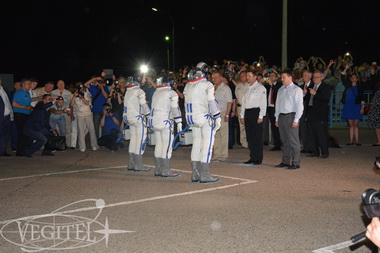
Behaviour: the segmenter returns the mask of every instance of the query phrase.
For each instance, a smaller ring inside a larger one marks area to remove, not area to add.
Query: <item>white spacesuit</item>
[[[214,94],[214,88],[213,84],[205,79],[205,75],[208,71],[208,67],[205,63],[201,62],[197,64],[196,69],[191,70],[188,75],[189,82],[186,85],[184,91],[186,116],[187,124],[191,126],[193,137],[193,142],[191,155],[192,173],[192,181],[195,182],[205,183],[218,181],[219,179],[209,174],[209,165],[212,154],[215,133],[220,127],[221,122],[220,113]]]
[[[157,79],[156,90],[153,96],[150,116],[148,122],[149,128],[153,129],[155,133],[155,138],[156,142],[154,154],[155,158],[155,168],[156,166],[155,176],[170,177],[178,176],[178,174],[171,171],[170,166],[170,159],[172,154],[173,130],[174,129],[173,122],[173,118],[177,126],[178,133],[182,130],[182,121],[181,112],[178,103],[178,94],[172,89],[170,83],[174,81],[167,76],[163,76]]]
[[[128,77],[127,82],[127,90],[125,94],[124,101],[124,106],[123,119],[125,123],[129,125],[131,137],[129,147],[129,157],[128,170],[141,171],[149,171],[149,168],[144,167],[142,157],[145,147],[144,141],[145,142],[147,134],[147,127],[145,122],[145,118],[149,115],[150,111],[149,107],[146,102],[146,97],[145,92],[141,89],[136,81],[133,81],[133,77]]]

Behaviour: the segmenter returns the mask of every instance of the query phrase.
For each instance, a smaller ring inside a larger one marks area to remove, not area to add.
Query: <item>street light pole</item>
[[[172,69],[173,67],[172,71],[175,71],[175,28],[173,19],[167,12],[160,10],[156,8],[152,8],[153,11],[157,12],[161,12],[168,16],[170,18],[172,25],[172,66],[173,64]]]
[[[282,69],[286,68],[288,63],[287,54],[288,54],[287,49],[288,45],[287,44],[288,37],[287,39],[288,27],[288,0],[283,0],[282,19],[282,64]]]

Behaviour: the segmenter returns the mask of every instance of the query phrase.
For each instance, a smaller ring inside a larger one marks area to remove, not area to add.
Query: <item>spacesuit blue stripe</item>
[[[145,131],[143,122],[141,119],[142,131],[142,135],[140,143],[140,148],[139,155],[141,155],[143,149],[144,141],[145,141],[144,138],[144,129]]]
[[[211,127],[210,141],[207,155],[207,163],[211,162],[210,161],[210,157],[211,157],[210,153],[211,147],[212,149],[212,145],[213,131],[214,127]]]
[[[190,112],[194,111],[192,109],[192,103],[190,103]]]
[[[194,123],[192,115],[190,115],[190,123],[194,125]]]
[[[166,159],[168,159],[168,155],[170,146],[172,143],[171,139],[172,135],[172,126],[170,123],[169,130],[170,128],[169,136],[169,140],[166,153]]]
[[[220,113],[218,113],[212,116],[215,118],[220,116]]]

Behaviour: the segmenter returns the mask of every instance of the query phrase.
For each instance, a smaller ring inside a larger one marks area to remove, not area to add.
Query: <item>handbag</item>
[[[364,106],[363,110],[363,114],[366,115],[367,115],[370,109],[370,104],[368,104]]]
[[[52,135],[54,136],[49,136],[46,143],[44,148],[47,150],[65,150],[66,148],[66,137],[64,136],[58,136]]]

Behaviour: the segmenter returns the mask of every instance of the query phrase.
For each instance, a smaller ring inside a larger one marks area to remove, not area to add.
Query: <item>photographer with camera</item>
[[[111,107],[112,106],[107,103],[106,102],[103,106],[103,114],[102,118],[100,122],[100,126],[104,129],[104,135],[98,139],[98,145],[107,147],[110,151],[117,151],[116,141],[118,137],[120,130],[120,122],[117,114],[114,114],[114,112],[111,108]]]
[[[81,152],[84,152],[86,149],[85,137],[87,133],[86,131],[90,132],[91,146],[94,151],[98,149],[97,141],[94,124],[93,118],[93,114],[91,110],[91,96],[83,84],[79,84],[76,89],[71,100],[70,105],[71,109],[75,105],[77,109],[76,112],[76,116],[78,127],[78,131],[79,147]]]
[[[110,93],[107,100],[107,103],[110,104],[115,114],[117,114],[119,119],[123,118],[122,117],[123,111],[123,102],[126,90],[126,78],[124,77],[119,77],[117,81],[116,80],[117,84],[111,88]]]
[[[84,85],[88,90],[91,95],[92,99],[92,103],[93,123],[95,127],[96,140],[100,137],[99,131],[100,123],[103,113],[103,103],[107,103],[107,99],[109,94],[109,86],[112,85],[109,80],[104,78],[106,74],[103,71],[100,78],[95,76],[88,80]]]
[[[55,98],[55,102],[53,105],[50,109],[51,113],[49,121],[52,128],[56,128],[57,125],[59,132],[60,137],[61,136],[66,136],[66,123],[65,116],[66,114],[69,118],[70,116],[70,111],[71,111],[68,105],[64,102],[64,98],[61,96],[59,96]]]

